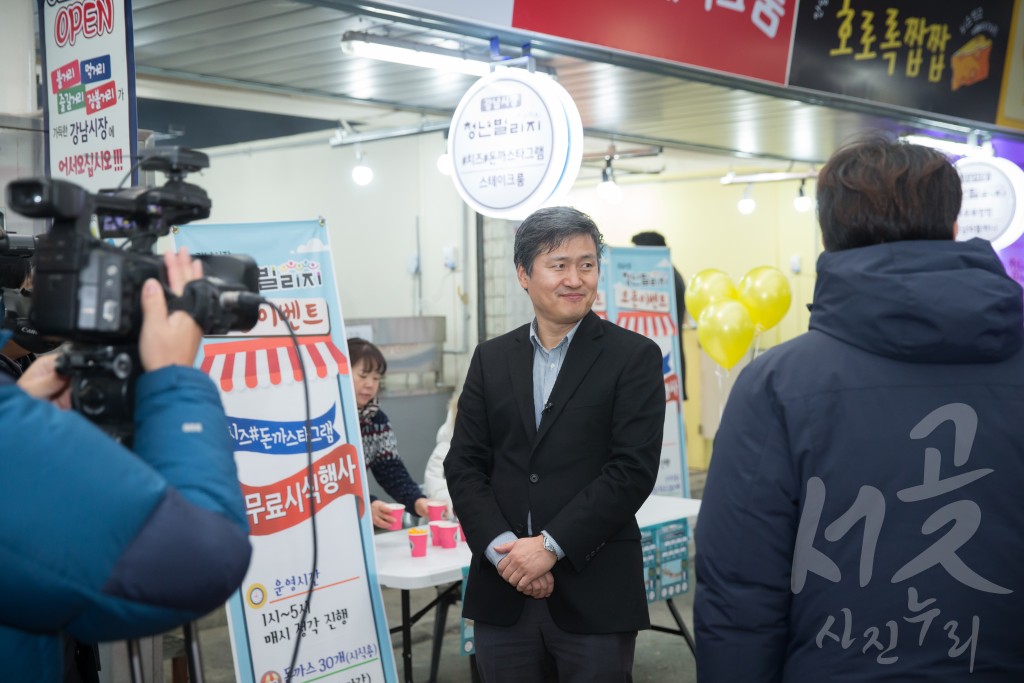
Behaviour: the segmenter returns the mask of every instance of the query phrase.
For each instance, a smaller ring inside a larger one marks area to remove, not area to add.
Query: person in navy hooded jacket
[[[931,149],[871,137],[837,150],[819,174],[816,197],[825,250],[820,258],[808,332],[763,354],[741,373],[728,400],[716,439],[696,535],[697,583],[695,605],[698,680],[707,683],[968,681],[974,683],[1024,682],[1024,638],[1019,627],[1024,610],[1024,324],[1021,287],[1008,276],[989,241],[955,241],[962,192],[959,174],[945,157]]]
[[[140,294],[144,318],[139,344],[144,373],[136,383],[134,448],[130,452],[76,412],[69,411],[68,380],[55,372],[55,355],[39,357],[16,382],[0,372],[0,535],[0,658],[3,680],[54,683],[63,679],[69,638],[87,643],[152,635],[184,623],[219,606],[239,586],[249,563],[248,527],[223,408],[213,382],[191,366],[201,338],[201,329],[184,311],[169,314],[164,295],[156,280],[148,280]],[[170,288],[179,295],[186,282],[201,275],[201,266],[185,253],[165,256]],[[0,347],[9,333],[0,331]]]

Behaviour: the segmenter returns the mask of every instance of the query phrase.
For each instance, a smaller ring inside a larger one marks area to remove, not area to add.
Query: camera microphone
[[[219,298],[220,305],[225,309],[232,312],[243,311],[245,317],[252,315],[252,311],[258,311],[259,306],[266,300],[260,295],[244,291],[229,291],[221,294]]]

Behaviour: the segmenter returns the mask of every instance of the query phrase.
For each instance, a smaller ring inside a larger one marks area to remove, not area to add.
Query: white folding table
[[[406,530],[376,534],[374,538],[376,553],[378,579],[381,586],[401,590],[402,623],[391,631],[402,633],[402,653],[404,681],[412,683],[411,626],[442,601],[454,602],[454,593],[460,589],[464,568],[470,566],[471,554],[468,544],[460,540],[454,549],[446,549],[428,544],[426,557],[411,558]],[[691,528],[698,515],[700,500],[661,496],[650,496],[635,516],[640,527],[652,526],[685,518],[690,521]],[[415,614],[411,614],[409,591],[440,586],[452,583],[432,601]],[[671,599],[667,603],[678,627],[674,629],[652,625],[653,630],[683,635],[692,651],[694,646],[692,637]],[[436,660],[439,652],[440,636],[436,623],[432,675],[436,674]],[[439,625],[443,631],[443,620]]]

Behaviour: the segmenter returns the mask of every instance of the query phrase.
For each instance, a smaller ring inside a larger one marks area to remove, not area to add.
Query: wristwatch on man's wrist
[[[543,542],[543,549],[552,553],[557,558],[558,555],[557,550],[551,538],[547,534],[542,534]]]

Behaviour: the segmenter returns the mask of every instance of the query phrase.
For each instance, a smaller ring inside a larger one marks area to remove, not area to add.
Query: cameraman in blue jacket
[[[962,194],[961,178],[947,158],[930,148],[869,138],[837,150],[820,172],[817,187],[818,211],[825,251],[820,257],[808,332],[763,354],[743,370],[731,392],[716,439],[697,529],[695,625],[698,681],[705,683],[969,681],[973,683],[1024,682],[1024,642],[1019,625],[1024,611],[1024,371],[1022,293],[987,240],[955,241]]]
[[[45,356],[34,362],[16,382],[0,380],[0,430],[5,436],[0,458],[0,663],[4,680],[58,682],[63,674],[63,641],[69,638],[88,643],[153,635],[193,619],[220,605],[239,586],[249,563],[248,529],[224,412],[212,381],[191,366],[201,339],[200,327],[183,311],[169,314],[161,286],[153,279],[146,281],[141,296],[144,319],[138,347],[145,372],[137,382],[133,451],[127,450],[79,414],[69,411],[68,379],[55,372],[55,356]],[[165,256],[170,289],[180,295],[187,282],[202,276],[201,265],[183,252]]]

